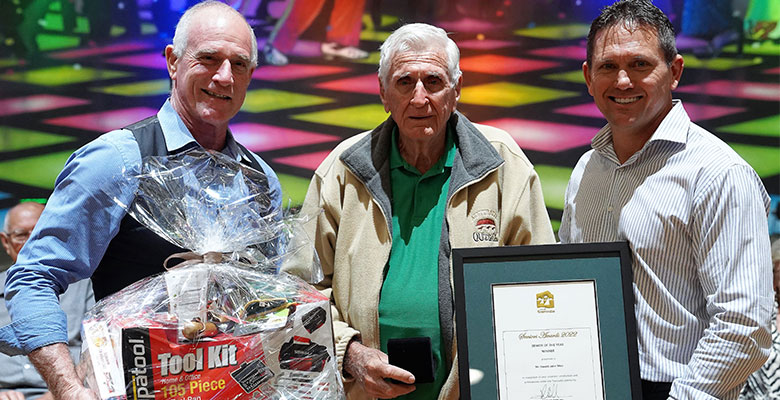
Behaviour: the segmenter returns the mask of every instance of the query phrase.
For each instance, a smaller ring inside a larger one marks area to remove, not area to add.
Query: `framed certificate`
[[[453,249],[453,276],[455,291],[456,325],[461,399],[540,400],[641,399],[630,251],[626,242],[556,245],[515,246],[486,248]]]

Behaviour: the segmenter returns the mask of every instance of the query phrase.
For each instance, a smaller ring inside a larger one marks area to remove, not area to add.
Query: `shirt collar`
[[[164,134],[163,134],[168,152],[173,153],[187,146],[192,146],[192,142],[198,144],[172,105],[169,98],[158,112],[157,116]],[[249,162],[248,156],[241,151],[229,128],[226,135],[225,147],[220,151],[224,154],[229,156],[236,161],[244,161]]]
[[[669,141],[684,144],[687,142],[687,127],[690,122],[690,119],[683,107],[681,100],[674,99],[672,108],[664,118],[659,126],[648,141],[648,143],[655,141]],[[594,137],[591,143],[591,147],[595,150],[602,152],[608,150],[614,152],[612,148],[612,133],[610,125],[606,124]],[[680,129],[684,125],[686,129]],[[647,142],[643,147],[647,147]]]
[[[687,128],[690,122],[690,118],[685,111],[680,100],[673,100],[673,107],[662,121],[661,123],[649,141],[656,141],[658,140],[674,142],[684,144],[687,142]],[[684,130],[680,128],[685,127]]]
[[[448,125],[446,132],[445,146],[446,152],[431,168],[428,172],[433,173],[442,173],[445,167],[452,168],[454,158],[457,151],[455,144],[452,128]],[[399,133],[397,125],[393,130],[391,137],[390,156],[390,169],[393,169],[403,167],[408,170],[419,173],[419,172],[415,167],[410,165],[401,155],[398,145],[398,137]]]

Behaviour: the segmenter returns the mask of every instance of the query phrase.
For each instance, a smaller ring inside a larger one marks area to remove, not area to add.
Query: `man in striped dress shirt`
[[[747,377],[767,360],[771,341],[769,330],[772,307],[772,271],[767,223],[769,198],[756,172],[726,144],[691,121],[680,101],[671,99],[683,71],[683,59],[676,50],[672,25],[664,14],[647,0],[622,0],[605,9],[592,23],[588,37],[587,60],[582,66],[588,89],[608,123],[592,140],[592,149],[582,156],[574,170],[566,192],[566,202],[559,235],[563,243],[628,240],[633,254],[634,292],[642,386],[645,399],[737,399]]]

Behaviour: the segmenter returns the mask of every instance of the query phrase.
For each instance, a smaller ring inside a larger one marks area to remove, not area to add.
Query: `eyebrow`
[[[422,79],[433,77],[440,79],[442,79],[442,74],[438,72],[425,72],[425,73]],[[400,80],[411,76],[411,72],[406,72],[402,74],[395,77],[395,80]]]
[[[200,57],[206,55],[213,55],[218,53],[218,50],[214,49],[200,49],[195,53],[195,57]]]
[[[219,53],[220,52],[216,49],[209,48],[205,49],[202,49],[195,53],[195,57],[198,58],[207,55],[214,55]],[[236,56],[236,57],[241,60],[241,61],[246,63],[250,63],[250,57],[244,54],[240,54]]]

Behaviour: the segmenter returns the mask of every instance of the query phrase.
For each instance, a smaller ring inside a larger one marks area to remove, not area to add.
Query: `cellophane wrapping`
[[[311,253],[311,243],[298,227],[302,224],[295,215],[284,215],[272,205],[265,175],[219,154],[196,149],[172,156],[144,158],[141,174],[126,177],[124,185],[130,185],[137,195],[131,205],[120,204],[142,224],[173,243],[193,251],[171,257],[186,260],[163,273],[143,279],[100,301],[86,316],[83,324],[84,346],[80,367],[88,386],[102,399],[342,399],[344,394],[335,354],[329,300],[303,279],[280,271],[278,265],[299,252]],[[316,257],[312,257],[310,266],[295,268],[310,282],[318,282],[323,276]]]

